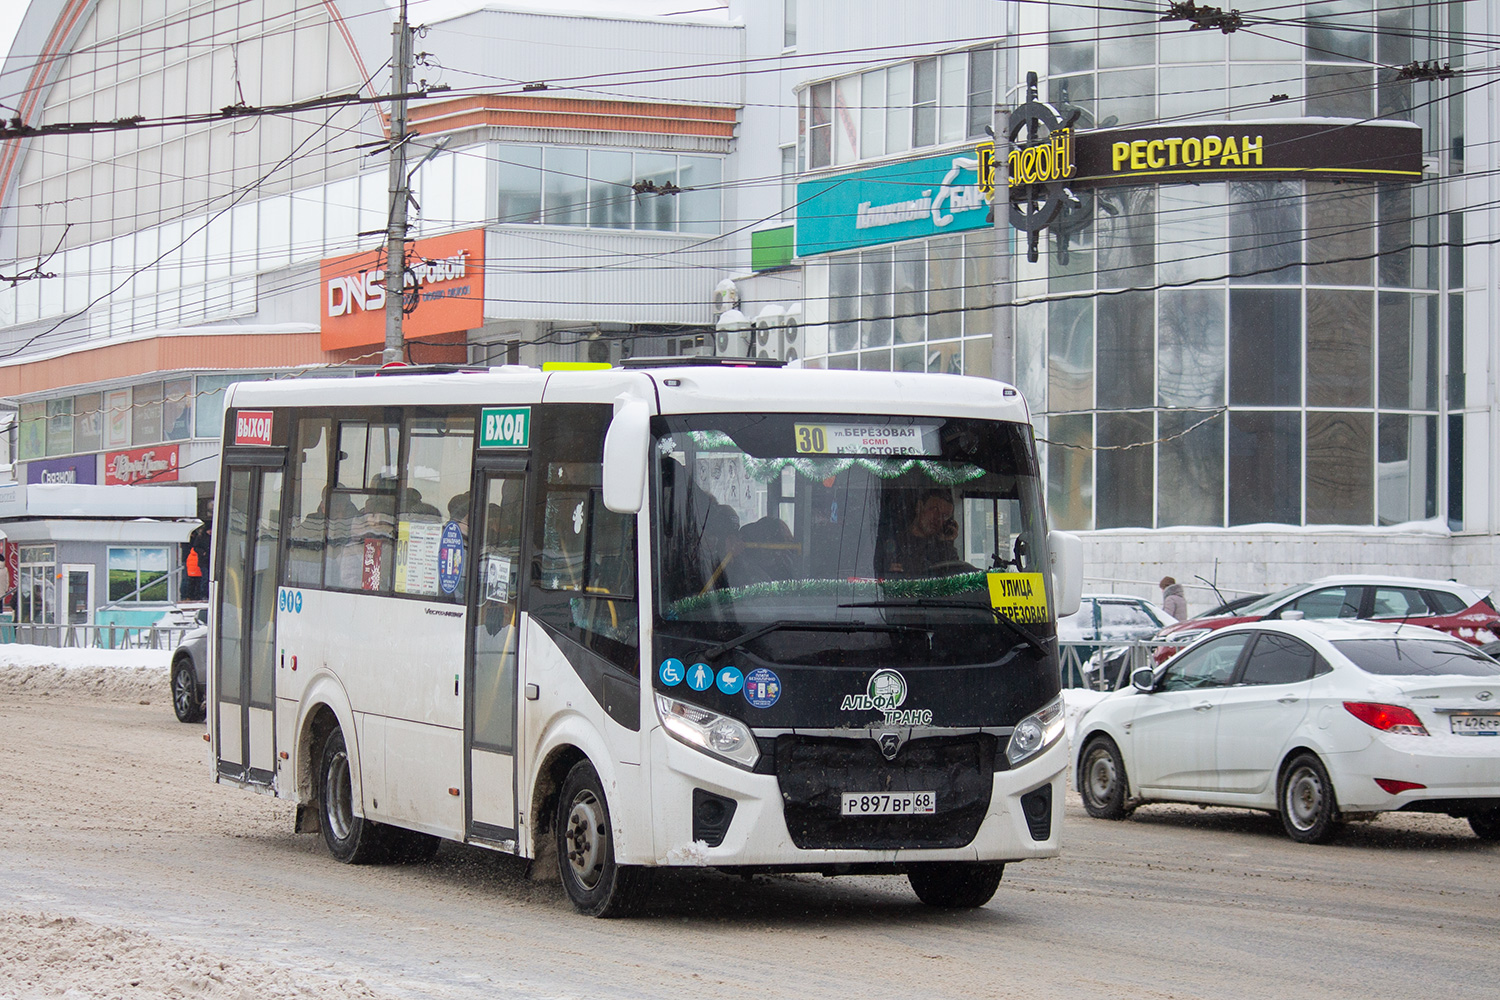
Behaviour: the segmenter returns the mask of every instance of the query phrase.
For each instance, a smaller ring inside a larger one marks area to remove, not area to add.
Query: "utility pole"
[[[390,200],[387,235],[386,298],[385,304],[386,330],[382,363],[401,362],[404,356],[403,322],[406,230],[409,193],[406,166],[406,144],[407,104],[405,95],[410,92],[413,57],[412,33],[407,22],[408,0],[400,0],[398,21],[393,28],[393,49],[391,87],[389,189]]]

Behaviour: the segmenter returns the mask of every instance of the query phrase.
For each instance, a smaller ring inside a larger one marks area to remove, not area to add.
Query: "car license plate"
[[[1468,714],[1464,715],[1455,714],[1450,717],[1451,732],[1455,734],[1477,736],[1500,736],[1500,715],[1491,714],[1487,715]]]
[[[936,794],[932,791],[909,791],[888,793],[842,793],[841,816],[909,815],[935,813]]]

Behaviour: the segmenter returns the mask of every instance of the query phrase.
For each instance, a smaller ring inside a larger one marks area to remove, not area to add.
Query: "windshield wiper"
[[[843,604],[837,605],[842,608],[864,608],[897,607],[970,609],[989,611],[998,623],[1003,625],[1026,644],[1040,657],[1047,655],[1047,645],[1045,641],[1036,636],[1005,613],[989,605],[963,601],[916,598],[908,600],[888,600]]]
[[[930,634],[932,630],[918,626],[901,624],[873,624],[850,622],[798,622],[780,621],[766,624],[708,648],[702,654],[704,660],[712,660],[733,648],[740,647],[757,638],[779,630],[846,632],[880,631],[885,632],[905,632],[918,631]]]

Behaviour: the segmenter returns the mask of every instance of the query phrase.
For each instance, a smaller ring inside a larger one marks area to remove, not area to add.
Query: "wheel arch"
[[[294,747],[295,799],[300,804],[314,804],[318,799],[316,774],[317,752],[329,733],[336,728],[341,729],[350,754],[351,795],[356,815],[362,815],[361,754],[354,716],[342,688],[332,676],[326,674],[314,679],[304,691]]]
[[[560,718],[542,735],[532,759],[541,761],[533,771],[529,790],[528,833],[531,857],[539,861],[554,851],[551,834],[561,787],[569,771],[580,761],[588,761],[595,769],[610,801],[618,800],[620,784],[617,779],[616,768],[602,740],[592,726],[581,717],[574,715]],[[617,833],[616,848],[618,852],[620,826],[613,810],[610,816]]]
[[[1076,735],[1074,741],[1073,765],[1072,769],[1075,787],[1081,788],[1083,759],[1086,750],[1091,742],[1101,737],[1109,739],[1120,751],[1122,763],[1126,763],[1124,744],[1120,735],[1109,726],[1104,724],[1094,724]],[[1128,786],[1132,771],[1127,762],[1125,769],[1127,780],[1127,792],[1131,791]]]

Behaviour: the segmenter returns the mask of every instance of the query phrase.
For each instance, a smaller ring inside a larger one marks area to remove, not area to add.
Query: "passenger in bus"
[[[427,523],[440,523],[442,519],[442,511],[436,506],[425,501],[420,491],[410,486],[403,489],[401,496],[401,514],[403,520]]]
[[[959,529],[954,516],[954,503],[949,490],[933,488],[921,495],[911,519],[902,530],[883,544],[883,575],[899,577],[920,577],[957,574],[975,569],[960,558],[956,545]]]
[[[294,533],[308,539],[310,549],[326,538],[326,546],[323,553],[324,567],[323,582],[326,587],[358,588],[360,579],[360,547],[354,539],[355,523],[361,513],[346,493],[332,493],[324,498],[315,511],[306,518]]]
[[[778,517],[769,515],[742,527],[739,531],[733,567],[733,581],[736,586],[758,583],[790,580],[795,574],[796,555],[800,552],[800,548],[787,524]]]
[[[739,517],[732,507],[709,499],[706,507],[697,507],[701,520],[697,526],[699,539],[697,574],[702,583],[695,589],[700,593],[731,585],[726,574],[738,548]]]

